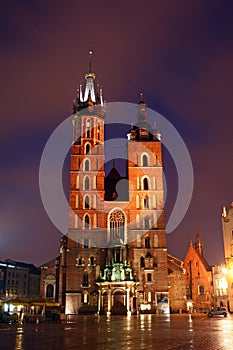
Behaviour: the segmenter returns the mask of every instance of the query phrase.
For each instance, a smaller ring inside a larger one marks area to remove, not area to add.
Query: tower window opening
[[[86,137],[89,138],[90,138],[90,120],[89,118],[86,122]]]
[[[95,262],[94,264],[94,257],[92,255],[90,258],[90,265],[93,266],[94,266]]]
[[[90,145],[91,144],[87,143],[85,145],[85,154],[88,154],[90,151]]]
[[[90,163],[88,159],[86,159],[84,163],[84,171],[89,171],[90,169]]]
[[[89,229],[90,221],[90,219],[88,215],[86,214],[84,218],[84,225],[85,229]]]
[[[84,272],[83,277],[83,281],[82,286],[84,287],[88,287],[89,286],[88,279],[88,273],[86,272]],[[85,302],[85,295],[87,294],[84,294],[84,302],[88,303],[87,302],[87,298]]]
[[[87,196],[85,196],[85,207],[84,205],[85,209],[89,209],[90,207],[90,198],[87,194]]]
[[[147,276],[147,281],[150,282],[152,281],[152,277],[151,273],[148,273]]]
[[[142,157],[142,166],[144,167],[148,167],[149,163],[148,161],[148,157],[145,153]]]
[[[140,260],[140,267],[143,267],[141,268],[145,267],[145,261],[144,257],[141,257]]]
[[[149,198],[147,195],[144,199],[144,208],[149,209]]]
[[[148,182],[148,178],[146,176],[143,180],[143,190],[148,190],[149,188]]]
[[[88,176],[86,176],[84,180],[84,188],[85,190],[89,190],[90,186],[90,181]]]
[[[145,239],[145,248],[150,248],[150,238],[148,235]]]
[[[150,228],[150,222],[149,217],[145,217],[144,221],[144,225],[145,229],[149,230]]]

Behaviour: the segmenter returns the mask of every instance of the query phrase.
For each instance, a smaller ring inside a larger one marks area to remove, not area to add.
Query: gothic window
[[[122,211],[118,210],[116,210],[111,213],[109,218],[110,230],[110,240],[121,239],[124,241],[124,233],[125,221],[125,217]]]
[[[84,225],[85,229],[89,229],[90,221],[89,215],[86,214],[84,218]]]
[[[150,222],[149,217],[145,217],[144,220],[144,228],[148,230],[149,228],[150,230]]]
[[[143,190],[148,190],[149,188],[148,182],[148,178],[146,176],[143,180],[143,187],[142,185],[143,189],[142,187]]]
[[[89,138],[90,138],[90,119],[87,119],[86,124],[86,137]]]
[[[98,227],[98,215],[96,214],[94,214],[94,226],[95,228]]]
[[[136,195],[136,208],[139,209],[140,207],[140,199],[139,195]]]
[[[89,209],[90,207],[90,198],[87,194],[84,199],[84,203],[85,201],[84,206],[85,209]]]
[[[145,239],[145,248],[150,248],[150,238],[148,235]]]
[[[148,167],[148,155],[144,154],[143,153],[142,160],[142,166],[144,167]]]
[[[89,171],[90,169],[90,163],[88,159],[87,158],[84,162],[84,171]]]
[[[90,186],[90,181],[88,176],[87,175],[84,179],[84,188],[85,190],[89,190]]]
[[[83,281],[82,286],[84,287],[88,287],[89,286],[88,279],[88,273],[86,272],[84,272],[83,277]]]
[[[50,284],[48,284],[46,288],[46,298],[53,298],[54,296],[54,285]]]
[[[158,246],[158,236],[156,233],[154,236],[154,247],[157,248]]]
[[[93,177],[93,189],[96,189],[97,182],[96,184],[97,181],[97,178],[95,174]]]
[[[80,258],[77,258],[77,264],[78,266],[82,266],[82,257],[78,257]]]
[[[140,189],[140,180],[138,176],[137,179],[137,189]]]
[[[199,285],[198,288],[199,295],[203,295],[204,293],[204,286],[203,285]]]
[[[93,266],[94,266],[94,257],[92,255],[90,258],[90,265]]]
[[[91,144],[87,143],[85,145],[85,154],[88,154],[90,151],[90,145]]]
[[[155,176],[154,178],[154,188],[156,191],[157,187],[157,180]]]
[[[84,248],[89,248],[89,240],[86,236],[84,239]]]
[[[140,260],[140,267],[145,267],[145,261],[144,257],[141,257]]]
[[[149,197],[147,196],[145,196],[144,201],[144,208],[149,209]]]

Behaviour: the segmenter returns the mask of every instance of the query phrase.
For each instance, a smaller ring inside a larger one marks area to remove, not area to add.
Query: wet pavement
[[[130,317],[124,316],[113,316],[109,317],[101,316],[80,316],[77,323],[40,323],[39,325],[33,324],[14,324],[10,325],[4,324],[0,324],[0,349],[3,350],[64,350],[82,349],[95,350],[111,350],[116,349],[123,350],[159,349],[186,350],[190,349],[205,350],[229,350],[233,349],[233,314],[226,317],[217,317],[209,318],[205,315],[139,315]]]

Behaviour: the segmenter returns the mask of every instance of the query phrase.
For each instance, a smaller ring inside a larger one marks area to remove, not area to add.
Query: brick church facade
[[[123,136],[127,141],[126,172],[127,176],[123,178],[113,162],[111,170],[105,173],[105,120],[107,113],[106,105],[103,100],[102,91],[95,83],[95,75],[92,71],[91,66],[85,77],[85,89],[81,87],[73,104],[73,122],[74,134],[71,150],[69,199],[70,203],[69,226],[68,234],[60,239],[60,254],[56,262],[59,266],[57,280],[50,292],[55,292],[55,287],[59,303],[66,314],[90,313],[107,314],[132,314],[140,311],[145,312],[169,312],[168,283],[167,252],[164,211],[162,145],[159,133],[148,123],[146,103],[141,100],[135,108],[135,123],[130,126],[127,133]],[[123,179],[124,185],[122,191],[119,185]]]

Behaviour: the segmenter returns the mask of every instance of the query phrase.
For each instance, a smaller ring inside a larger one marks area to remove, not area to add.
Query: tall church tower
[[[147,105],[142,100],[142,95],[141,100],[138,105],[137,123],[133,126],[128,135],[128,177],[130,185],[129,194],[130,201],[129,208],[130,221],[129,244],[131,265],[134,271],[135,277],[139,282],[137,290],[141,308],[152,310],[156,308],[163,312],[168,306],[167,256],[164,207],[163,173],[162,162],[162,149],[161,136],[159,132],[152,128],[147,119]]]
[[[162,146],[159,133],[148,124],[147,117],[147,105],[141,100],[138,106],[137,122],[128,133],[127,152],[127,179],[130,187],[125,189],[123,194],[117,193],[119,181],[123,179],[116,168],[114,163],[109,173],[105,176],[104,133],[104,126],[106,107],[103,100],[102,91],[95,83],[95,75],[91,69],[91,51],[89,71],[85,76],[85,87],[80,86],[77,96],[73,104],[73,124],[74,132],[71,153],[70,178],[70,211],[68,235],[63,237],[60,242],[60,253],[59,302],[63,307],[66,314],[90,313],[107,314],[128,314],[145,311],[158,312],[168,312],[168,287],[166,239],[164,213],[162,153]]]

